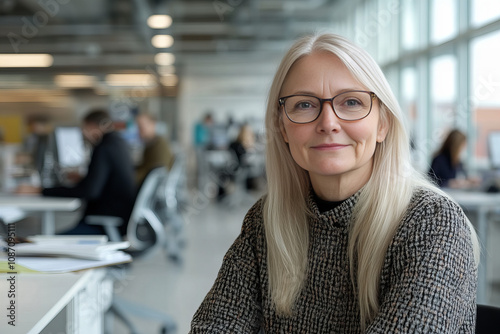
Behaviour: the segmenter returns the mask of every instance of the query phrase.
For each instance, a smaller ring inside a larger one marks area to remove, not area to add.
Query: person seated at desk
[[[439,150],[435,154],[428,172],[428,176],[440,187],[461,188],[465,188],[478,185],[480,181],[474,178],[457,178],[461,174],[466,177],[466,172],[461,161],[460,160],[462,152],[464,152],[466,147],[466,136],[460,130],[454,129],[447,136]]]
[[[43,169],[47,152],[53,154],[54,149],[53,126],[48,118],[44,116],[39,115],[29,119],[28,124],[31,133],[27,138],[25,144],[24,143],[26,149],[32,157],[32,162],[35,169],[40,175],[43,173]]]
[[[85,218],[90,215],[103,215],[114,216],[122,218],[124,223],[119,229],[122,234],[126,234],[126,226],[134,204],[136,192],[133,170],[133,165],[129,150],[126,143],[119,133],[115,132],[111,118],[106,110],[93,110],[83,118],[82,130],[83,135],[94,147],[86,175],[72,187],[58,187],[41,189],[41,193],[45,196],[66,197],[73,197],[85,199],[86,205],[83,215],[77,226],[63,233],[72,235],[105,234],[102,226],[86,224]],[[33,190],[22,187],[17,192],[33,192]]]
[[[190,333],[285,333],[473,333],[476,319],[476,293],[479,244],[474,229],[459,206],[432,184],[411,165],[409,139],[405,129],[403,114],[379,66],[367,53],[342,37],[330,33],[304,37],[293,45],[281,62],[270,89],[265,120],[267,139],[266,160],[268,191],[247,213],[240,233],[226,254],[216,280],[192,320]]]
[[[255,144],[255,136],[253,130],[249,125],[246,124],[241,126],[238,134],[235,140],[230,143],[228,150],[236,159],[233,163],[225,164],[224,168],[217,171],[218,177],[219,190],[217,199],[220,201],[226,196],[228,192],[227,188],[230,188],[236,179],[236,174],[239,173],[246,172],[250,167],[246,158],[248,151],[253,149]],[[245,188],[249,189],[253,187],[251,180],[247,177],[245,181],[246,183]]]
[[[148,173],[153,169],[157,167],[164,166],[169,170],[172,166],[174,162],[174,156],[167,140],[156,133],[156,119],[153,115],[146,113],[141,113],[136,117],[136,121],[138,128],[139,135],[144,144],[144,148],[142,156],[141,163],[136,168],[136,184],[141,185]]]
[[[250,166],[248,159],[245,158],[251,151],[255,150],[255,135],[251,127],[247,124],[241,126],[239,133],[237,137],[229,146],[230,150],[234,151],[238,161],[239,168],[243,168],[248,169]],[[254,179],[249,175],[246,180],[246,189],[255,189],[255,184]]]

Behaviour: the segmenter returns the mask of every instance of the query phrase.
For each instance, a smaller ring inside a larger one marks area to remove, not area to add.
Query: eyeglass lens
[[[339,118],[345,120],[357,120],[367,116],[371,109],[372,101],[372,97],[370,92],[352,91],[342,93],[334,97],[332,103],[334,111]],[[295,95],[286,98],[284,104],[285,112],[291,121],[299,123],[306,123],[314,121],[319,115],[322,109],[322,100],[314,96],[300,95]]]

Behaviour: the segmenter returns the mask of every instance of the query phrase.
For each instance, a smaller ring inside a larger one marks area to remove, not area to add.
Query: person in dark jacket
[[[453,129],[447,136],[439,150],[435,154],[432,161],[431,166],[428,172],[429,177],[440,187],[461,188],[465,188],[479,184],[480,180],[473,178],[467,178],[467,174],[460,159],[462,153],[466,147],[466,137],[464,133],[457,129]]]
[[[136,184],[141,185],[149,172],[156,167],[164,166],[168,171],[172,167],[175,158],[168,141],[163,137],[156,133],[156,119],[153,115],[146,113],[141,113],[136,118],[136,122],[138,127],[139,135],[144,144],[144,148],[141,162],[135,169]]]
[[[124,222],[120,229],[122,234],[126,234],[126,226],[134,204],[136,192],[134,177],[133,163],[126,143],[122,137],[114,130],[112,121],[108,113],[103,110],[93,110],[84,118],[82,127],[83,135],[94,147],[87,173],[74,187],[62,187],[46,188],[41,191],[44,196],[68,197],[74,197],[86,200],[86,205],[82,218],[76,226],[62,234],[106,234],[101,226],[87,224],[84,219],[90,215],[101,215],[116,216],[122,218]]]

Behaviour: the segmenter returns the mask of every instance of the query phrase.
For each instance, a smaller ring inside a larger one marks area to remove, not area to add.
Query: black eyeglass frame
[[[279,106],[283,108],[288,119],[292,122],[298,124],[306,124],[311,123],[317,120],[321,114],[323,109],[324,102],[329,102],[335,115],[340,119],[346,121],[357,121],[366,118],[371,112],[373,105],[373,100],[378,96],[374,92],[370,91],[358,90],[349,90],[351,91],[346,91],[336,95],[331,98],[323,99],[313,95],[303,94],[297,94],[285,96],[278,99]],[[371,98],[370,103],[370,109],[366,115],[360,118],[354,119],[349,119],[349,120],[341,118],[337,113],[333,105],[333,100],[337,97],[350,92],[361,92],[370,94]],[[315,98],[320,101],[320,110],[316,117],[312,120],[307,122],[298,122],[291,119],[287,112],[285,107],[284,107],[286,99],[296,96],[306,96]]]

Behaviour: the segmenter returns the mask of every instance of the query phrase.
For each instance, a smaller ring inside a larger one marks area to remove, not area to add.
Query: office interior
[[[14,191],[20,183],[46,183],[42,169],[36,170],[28,148],[38,120],[55,134],[52,169],[56,182],[63,182],[66,170],[84,171],[90,152],[78,133],[82,117],[93,108],[104,108],[110,112],[116,127],[126,140],[135,160],[139,159],[142,148],[134,118],[140,112],[146,111],[158,117],[157,132],[168,139],[177,155],[184,161],[178,194],[179,209],[183,220],[183,244],[176,260],[161,250],[144,259],[135,260],[129,271],[129,278],[115,287],[115,294],[133,298],[170,314],[176,322],[179,334],[188,332],[190,320],[215,278],[225,252],[239,232],[245,212],[265,191],[265,130],[263,122],[268,91],[277,65],[287,49],[297,38],[314,32],[332,32],[347,37],[368,51],[381,66],[405,114],[411,139],[413,164],[420,170],[427,171],[434,153],[451,129],[461,129],[468,141],[461,160],[469,175],[482,180],[471,192],[495,191],[500,185],[500,3],[494,0],[172,0],[0,0],[0,88],[1,188],[4,194]],[[500,233],[500,211],[491,210],[488,214],[487,240],[482,240],[487,286],[486,304],[500,306],[500,261],[497,256]],[[235,157],[227,153],[242,125],[248,125],[253,133],[251,168],[245,180],[237,179],[221,180],[221,169],[228,168]],[[19,235],[41,233],[38,215],[31,215],[15,226]],[[76,222],[78,212],[56,212],[56,232]],[[212,116],[210,143],[201,140],[197,131],[208,114]],[[158,324],[136,318],[145,333],[157,332]],[[126,333],[126,328],[115,320],[114,333]],[[472,222],[477,222],[476,211],[466,209]]]

